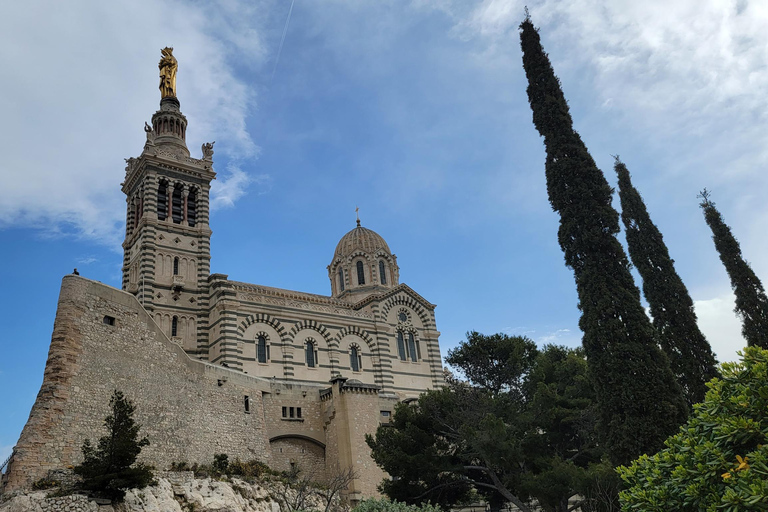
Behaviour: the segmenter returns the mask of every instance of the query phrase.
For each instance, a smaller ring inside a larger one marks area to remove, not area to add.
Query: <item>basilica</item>
[[[202,145],[200,158],[192,157],[186,143],[188,123],[176,94],[177,62],[167,47],[160,63],[161,104],[145,127],[146,142],[139,156],[128,158],[122,187],[127,203],[121,290],[72,274],[64,277],[43,385],[3,478],[6,488],[24,488],[48,472],[80,462],[80,447],[85,438],[98,439],[112,390],[119,389],[136,404],[138,420],[150,442],[141,457],[163,470],[175,462],[209,462],[218,452],[244,460],[258,458],[277,470],[299,469],[321,481],[339,471],[352,468],[356,476],[345,493],[352,502],[377,493],[377,485],[386,475],[373,463],[364,437],[389,421],[396,403],[412,399],[444,382],[433,304],[400,281],[398,261],[383,237],[359,223],[340,239],[326,269],[331,292],[327,296],[229,280],[226,274],[210,274],[209,192],[215,175],[213,142]]]

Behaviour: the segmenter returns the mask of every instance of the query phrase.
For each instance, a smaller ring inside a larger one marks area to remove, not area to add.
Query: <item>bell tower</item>
[[[152,115],[152,125],[145,123],[146,143],[139,157],[126,159],[126,175],[122,187],[127,202],[122,288],[135,295],[171,340],[177,342],[190,354],[207,360],[207,339],[208,279],[210,268],[209,194],[211,181],[216,178],[213,168],[213,143],[202,144],[202,158],[192,158],[186,144],[187,119],[180,110],[180,103],[176,96],[176,73],[178,65],[171,48],[164,48],[159,66],[161,98],[159,110]]]

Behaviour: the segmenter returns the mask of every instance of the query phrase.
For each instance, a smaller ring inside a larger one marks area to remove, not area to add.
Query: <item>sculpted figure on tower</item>
[[[161,91],[161,98],[170,97],[176,97],[176,76],[178,68],[178,63],[172,53],[173,49],[172,47],[167,47],[161,50],[162,57],[159,63],[160,77],[160,83],[159,87]]]

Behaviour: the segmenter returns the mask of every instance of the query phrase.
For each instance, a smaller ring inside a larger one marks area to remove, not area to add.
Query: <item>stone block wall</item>
[[[301,477],[307,477],[314,481],[322,482],[326,479],[325,456],[324,448],[309,440],[298,438],[280,438],[271,442],[272,460],[271,468],[278,471],[290,471],[295,468],[299,470]]]
[[[82,458],[80,449],[86,437],[95,442],[104,434],[103,420],[109,412],[109,398],[117,388],[136,404],[136,420],[142,425],[141,434],[148,437],[151,444],[142,451],[141,458],[164,470],[174,461],[209,462],[217,452],[246,460],[257,458],[269,463],[270,451],[262,411],[262,392],[269,389],[268,382],[231,370],[190,359],[179,346],[169,341],[131,294],[70,274],[63,279],[54,329],[42,386],[7,470],[6,490],[25,487],[43,476],[50,470],[78,464]],[[244,396],[250,396],[250,414],[245,411]]]
[[[314,439],[321,444],[325,444],[325,437],[322,406],[319,400],[320,386],[289,384],[283,382],[273,384],[270,388],[270,392],[263,394],[263,406],[266,429],[269,439],[279,436],[292,435]],[[290,417],[290,407],[294,408],[294,418]],[[287,417],[283,417],[283,407],[287,408]],[[301,418],[298,418],[297,408],[301,408]]]
[[[343,409],[347,425],[339,427],[346,430],[350,461],[349,466],[354,468],[358,477],[353,483],[351,498],[356,500],[362,497],[379,496],[377,486],[387,475],[382,469],[378,467],[371,457],[371,451],[365,440],[366,434],[374,434],[380,423],[380,401],[377,393],[366,390],[352,389],[342,387],[340,395],[334,397],[337,408]]]

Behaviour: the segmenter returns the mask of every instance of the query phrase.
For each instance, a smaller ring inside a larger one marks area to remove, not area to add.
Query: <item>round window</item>
[[[400,312],[398,316],[399,320],[402,322],[408,321],[407,320],[408,318],[405,312]]]

